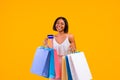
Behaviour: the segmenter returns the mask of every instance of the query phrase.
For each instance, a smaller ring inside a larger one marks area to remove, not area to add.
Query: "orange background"
[[[38,46],[42,45],[42,42],[46,35],[51,33],[55,33],[52,29],[53,23],[56,18],[60,16],[63,16],[67,18],[69,23],[69,32],[73,34],[74,34],[77,46],[77,50],[84,51],[91,71],[93,76],[93,80],[120,80],[120,64],[119,66],[120,60],[120,53],[119,49],[120,45],[120,38],[119,40],[120,34],[119,35],[120,29],[119,30],[120,25],[120,4],[119,0],[40,0],[0,0],[0,80],[48,80],[44,78],[30,73],[30,70],[32,63],[35,51]]]

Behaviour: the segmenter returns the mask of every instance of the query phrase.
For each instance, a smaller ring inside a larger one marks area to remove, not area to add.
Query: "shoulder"
[[[54,34],[55,39],[56,38],[59,37],[58,34]]]
[[[74,39],[74,35],[72,34],[67,34],[69,39]]]
[[[74,35],[72,34],[68,34],[68,38],[71,44],[72,43],[76,40],[74,40]]]

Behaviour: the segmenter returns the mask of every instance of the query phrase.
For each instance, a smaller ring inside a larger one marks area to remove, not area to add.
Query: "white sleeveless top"
[[[57,50],[58,55],[64,55],[69,54],[69,49],[70,43],[68,37],[68,35],[65,40],[60,44],[54,39],[56,38],[53,38],[53,48]]]

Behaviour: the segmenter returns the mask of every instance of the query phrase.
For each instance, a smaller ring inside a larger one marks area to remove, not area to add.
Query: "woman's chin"
[[[57,31],[60,33],[65,32],[63,31]]]
[[[63,30],[58,30],[56,31],[61,32]]]

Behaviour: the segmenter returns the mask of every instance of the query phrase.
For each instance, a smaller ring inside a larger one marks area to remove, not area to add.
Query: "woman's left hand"
[[[70,51],[71,53],[72,51],[72,53],[76,51],[76,49],[74,45],[72,44],[71,43],[69,47]]]

